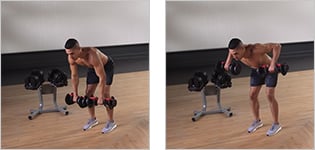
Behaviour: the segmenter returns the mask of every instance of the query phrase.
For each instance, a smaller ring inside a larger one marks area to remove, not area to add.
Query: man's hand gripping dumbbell
[[[281,63],[279,63],[275,65],[275,70],[277,73],[281,73],[284,77],[286,75],[289,69],[289,65],[285,63],[279,64]],[[261,75],[267,75],[265,74],[269,73],[269,65],[264,65],[260,66],[260,67],[256,69],[256,72],[260,74]]]

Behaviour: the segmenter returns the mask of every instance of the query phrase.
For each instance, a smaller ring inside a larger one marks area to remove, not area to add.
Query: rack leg
[[[32,110],[30,111],[30,115],[28,117],[29,120],[31,120],[36,116],[42,113],[53,112],[60,112],[64,114],[64,115],[68,115],[69,113],[66,106],[58,106],[57,102],[56,97],[57,88],[56,87],[49,84],[44,84],[46,85],[43,85],[38,88],[39,103],[39,108],[36,110]],[[44,103],[43,102],[43,95],[46,94],[53,94],[53,103],[55,107],[54,109],[43,110]]]
[[[64,115],[68,115],[70,113],[67,111],[67,107],[65,106],[58,106],[57,102],[56,98],[57,100],[56,95],[56,90],[53,94],[53,101],[55,108],[55,110],[60,112],[64,114]]]
[[[31,110],[30,115],[28,117],[29,120],[32,120],[33,118],[41,113],[39,109],[37,110]]]

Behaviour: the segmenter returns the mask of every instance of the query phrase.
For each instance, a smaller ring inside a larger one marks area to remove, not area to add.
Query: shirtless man
[[[114,71],[114,64],[112,59],[104,54],[96,48],[90,47],[81,47],[76,39],[68,39],[65,44],[65,51],[68,55],[68,61],[70,66],[71,74],[71,79],[73,90],[73,101],[76,101],[78,97],[78,88],[79,82],[78,69],[78,65],[84,66],[88,68],[85,95],[89,97],[93,96],[95,92],[98,84],[99,86],[99,95],[98,104],[102,106],[104,98],[110,98],[110,87],[112,83]],[[106,124],[104,128],[102,129],[102,133],[107,133],[111,131],[116,128],[116,124],[113,119],[113,109],[106,108],[109,119]],[[83,130],[89,129],[98,124],[95,114],[95,106],[87,109],[91,117],[88,121],[86,125],[84,125]]]
[[[233,58],[234,60],[240,61],[246,65],[252,68],[250,79],[250,89],[249,96],[251,101],[250,105],[255,119],[251,125],[248,129],[248,133],[252,133],[257,129],[263,126],[259,113],[259,107],[258,96],[261,88],[263,84],[266,84],[266,95],[269,102],[269,105],[273,119],[273,123],[271,128],[267,132],[267,136],[271,136],[279,132],[281,129],[278,118],[278,104],[275,97],[275,88],[277,84],[278,73],[276,72],[275,67],[279,57],[281,49],[281,45],[277,43],[255,44],[243,44],[241,40],[237,38],[234,38],[230,40],[228,47],[229,51],[224,68],[227,70]],[[263,65],[269,65],[268,73],[265,75],[261,75],[255,71],[258,68]],[[272,53],[272,58],[266,53]]]

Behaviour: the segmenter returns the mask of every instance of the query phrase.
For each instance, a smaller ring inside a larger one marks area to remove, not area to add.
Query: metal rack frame
[[[216,86],[217,85],[207,85],[201,90],[202,100],[202,109],[197,111],[194,111],[194,114],[192,118],[192,121],[196,121],[202,117],[202,116],[211,114],[222,113],[226,114],[227,117],[232,117],[233,113],[232,114],[231,109],[230,107],[226,108],[223,108],[221,104],[221,100],[220,96],[221,92],[221,88]],[[218,108],[214,110],[208,111],[207,110],[207,96],[211,96],[212,95],[216,95],[217,99],[217,106]]]
[[[28,117],[29,120],[31,120],[36,116],[43,113],[52,112],[60,112],[64,114],[64,115],[68,115],[69,113],[66,106],[58,106],[56,98],[57,88],[57,87],[51,84],[43,84],[36,90],[38,90],[39,102],[39,108],[34,110],[35,109],[31,109],[30,111],[30,115]],[[55,107],[54,109],[47,109],[45,110],[43,109],[44,105],[43,99],[43,95],[45,95],[46,94],[52,94],[53,98],[53,103]]]

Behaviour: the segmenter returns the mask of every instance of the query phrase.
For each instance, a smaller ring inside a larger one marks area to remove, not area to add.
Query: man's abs
[[[253,54],[250,58],[243,58],[242,57],[241,62],[250,67],[256,69],[254,68],[258,68],[263,65],[269,65],[271,63],[271,59],[267,54],[261,55],[257,55]]]

